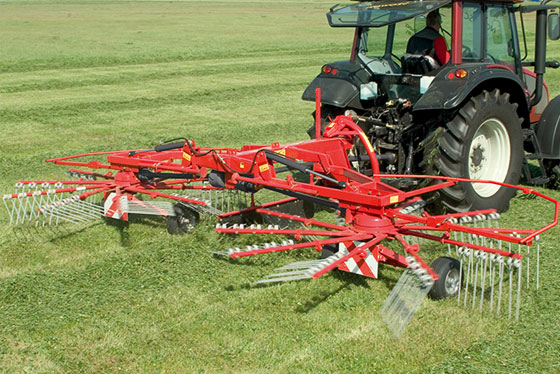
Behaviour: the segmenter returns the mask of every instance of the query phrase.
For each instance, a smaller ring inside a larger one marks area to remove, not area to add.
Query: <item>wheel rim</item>
[[[490,180],[503,183],[505,181],[509,167],[511,154],[511,146],[509,136],[506,128],[500,120],[492,118],[483,122],[477,130],[474,136],[470,146],[468,161],[469,168],[469,178],[473,179]],[[474,183],[473,188],[476,193],[482,197],[491,197],[499,190],[501,186],[495,184],[481,183]]]
[[[176,220],[178,225],[183,231],[188,232],[195,228],[199,220],[197,213],[186,207],[179,205],[175,207],[176,216]]]
[[[459,289],[460,285],[460,281],[459,272],[458,270],[454,268],[449,271],[446,276],[444,286],[445,284],[445,290],[447,294],[451,296],[457,293]]]
[[[180,216],[178,222],[179,220],[179,225],[187,231],[194,229],[195,225],[194,220],[190,217]]]

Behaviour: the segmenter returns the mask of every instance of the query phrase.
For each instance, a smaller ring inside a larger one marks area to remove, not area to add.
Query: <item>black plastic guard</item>
[[[413,108],[413,111],[429,110],[446,110],[456,108],[472,95],[472,93],[480,87],[492,88],[500,88],[503,92],[507,92],[516,99],[520,106],[519,113],[528,112],[527,103],[523,91],[523,85],[519,78],[513,73],[505,68],[493,67],[479,63],[477,64],[465,64],[458,66],[449,65],[443,68],[439,71],[429,88],[416,103]],[[463,69],[467,71],[467,78],[462,79],[454,77],[457,69]]]
[[[549,102],[542,115],[536,129],[536,133],[543,157],[547,159],[560,159],[560,95]]]
[[[302,95],[302,99],[306,101],[315,101],[315,92],[316,88],[321,88],[321,103],[343,108],[347,107],[352,101],[359,100],[359,89],[353,84],[343,79],[322,77],[323,76],[318,76],[311,82]]]

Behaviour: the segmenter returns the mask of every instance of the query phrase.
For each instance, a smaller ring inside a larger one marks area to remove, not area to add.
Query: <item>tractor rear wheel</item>
[[[493,181],[515,185],[519,182],[523,157],[521,121],[516,111],[518,104],[510,102],[510,95],[495,89],[491,92],[485,91],[470,98],[441,131],[434,131],[430,147],[425,147],[427,163],[424,171],[428,174]],[[515,190],[498,184],[478,183],[458,183],[453,186],[439,190],[439,198],[434,200],[430,209],[433,213],[456,212],[493,208],[503,211],[508,209],[510,200],[515,194]]]
[[[341,108],[330,105],[321,105],[321,134],[323,133],[327,125],[339,115],[345,114],[346,112],[351,113],[351,111]],[[309,134],[310,139],[315,139],[316,130],[316,126],[314,121],[313,125],[307,131],[308,136]],[[312,113],[314,120],[315,120],[315,112]]]

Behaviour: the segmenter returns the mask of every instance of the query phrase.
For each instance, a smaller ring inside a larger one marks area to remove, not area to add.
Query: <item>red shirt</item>
[[[442,65],[448,62],[449,58],[450,58],[450,54],[447,47],[446,41],[444,37],[440,35],[434,42],[434,50],[437,57],[437,59],[441,64]]]

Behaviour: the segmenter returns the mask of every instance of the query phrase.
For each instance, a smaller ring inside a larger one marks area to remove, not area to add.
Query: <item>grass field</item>
[[[106,372],[171,373],[560,373],[560,289],[558,228],[549,231],[541,240],[541,290],[524,291],[521,319],[517,322],[456,307],[455,300],[439,301],[426,300],[401,339],[394,339],[377,313],[401,272],[384,267],[381,280],[370,280],[336,272],[317,281],[297,282],[255,289],[246,285],[272,272],[275,267],[314,255],[306,251],[234,261],[215,259],[207,251],[229,247],[233,239],[215,234],[209,217],[191,234],[180,237],[167,235],[164,220],[144,220],[126,225],[99,224],[65,235],[13,232],[8,226],[8,216],[2,208],[0,215],[0,373],[102,373]],[[64,170],[43,163],[48,158],[85,152],[150,146],[164,139],[192,136],[199,145],[224,146],[305,140],[314,105],[300,100],[303,90],[325,62],[348,58],[352,31],[328,28],[324,14],[334,2],[321,1],[62,1],[2,1],[0,9],[0,192],[9,193],[17,179],[64,178]],[[516,197],[504,219],[509,224],[534,227],[550,220],[550,207],[537,201]],[[560,94],[559,75],[550,73],[552,96]],[[560,58],[560,43],[549,50],[548,58]],[[557,191],[545,191],[558,199]]]

